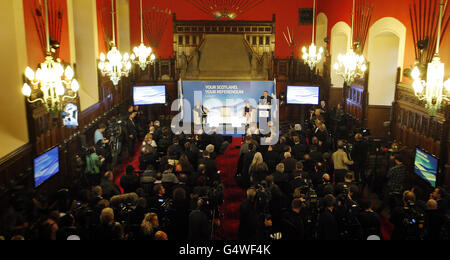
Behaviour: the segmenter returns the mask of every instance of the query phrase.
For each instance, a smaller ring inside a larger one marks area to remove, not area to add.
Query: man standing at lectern
[[[265,95],[260,98],[260,104],[263,105],[271,105],[273,97],[272,99],[271,95],[270,97],[268,91],[265,91],[264,94]]]
[[[199,102],[197,102],[195,107],[193,110],[196,114],[197,112],[198,119],[202,121],[198,122],[196,122],[194,123],[198,125],[205,124],[206,124],[207,120],[207,116],[210,111]]]

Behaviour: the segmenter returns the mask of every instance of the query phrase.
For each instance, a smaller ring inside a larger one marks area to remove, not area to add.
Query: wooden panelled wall
[[[342,92],[342,103],[347,114],[350,116],[352,125],[357,128],[366,128],[370,129],[373,138],[377,138],[384,139],[389,138],[389,126],[384,124],[391,120],[392,106],[381,106],[369,105],[369,96],[370,94],[368,90],[369,75],[369,71],[366,71],[364,78],[359,78],[350,86],[344,85]],[[401,69],[398,71],[397,84],[399,83]],[[339,91],[334,91],[336,94],[331,93],[335,96],[339,94]],[[332,99],[338,99],[336,97]]]
[[[344,109],[349,116],[353,119],[358,122],[359,126],[367,127],[367,122],[368,118],[367,114],[368,100],[368,86],[367,73],[365,78],[356,80],[350,87],[345,85],[343,90],[344,96]]]
[[[440,177],[441,183],[450,188],[450,156],[449,139],[450,113],[448,105],[443,107],[435,117],[430,117],[423,103],[416,98],[411,86],[409,84],[399,83],[396,89],[396,96],[394,106],[392,129],[393,137],[402,144],[412,149],[416,147],[420,147],[435,155],[440,158],[443,171]]]
[[[43,105],[27,104],[28,115],[28,121],[30,136],[30,143],[20,148],[4,158],[0,159],[0,196],[10,187],[12,183],[17,183],[31,189],[33,188],[33,158],[56,146],[60,147],[60,173],[43,185],[40,190],[45,191],[53,191],[57,187],[62,187],[71,183],[75,174],[80,174],[76,170],[76,165],[75,156],[79,154],[81,150],[81,140],[80,136],[87,135],[88,145],[93,145],[92,137],[99,121],[106,120],[111,117],[118,114],[122,107],[124,110],[130,99],[130,87],[133,83],[134,76],[130,76],[130,78],[122,80],[119,87],[115,88],[107,79],[101,79],[99,83],[100,102],[87,109],[79,114],[79,127],[76,129],[70,129],[62,126],[62,122],[61,118],[48,113]],[[78,100],[74,101],[79,104]]]

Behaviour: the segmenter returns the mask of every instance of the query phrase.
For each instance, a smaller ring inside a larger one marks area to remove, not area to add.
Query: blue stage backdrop
[[[252,107],[256,107],[257,103],[266,90],[271,95],[276,94],[275,83],[274,81],[182,81],[181,86],[182,96],[185,100],[189,101],[191,105],[191,109],[194,109],[196,104],[195,100],[202,100],[203,106],[210,110],[210,114],[208,115],[209,121],[212,125],[216,125],[219,123],[234,123],[236,126],[244,122],[244,109],[247,101],[252,100],[251,105]],[[196,91],[201,94],[200,98],[195,96]],[[196,120],[193,116],[192,120]],[[187,112],[185,108],[185,113]]]

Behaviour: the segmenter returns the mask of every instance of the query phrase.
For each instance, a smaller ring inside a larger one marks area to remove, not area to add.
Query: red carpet
[[[233,138],[233,142],[229,146],[224,155],[219,156],[216,160],[218,168],[221,172],[222,181],[225,187],[225,200],[223,206],[221,207],[221,211],[224,215],[224,219],[222,224],[223,234],[226,240],[238,240],[239,216],[240,204],[245,198],[245,191],[238,186],[235,180],[236,171],[239,158],[240,150],[237,146],[241,146],[242,138]]]
[[[241,146],[242,138],[233,138],[233,142],[229,146],[224,155],[218,156],[216,160],[218,169],[221,171],[221,176],[225,189],[224,193],[225,197],[224,203],[221,208],[221,212],[224,216],[224,220],[220,231],[219,232],[221,237],[227,240],[238,240],[239,218],[239,211],[241,202],[245,199],[245,192],[239,187],[235,181],[235,176],[239,159],[240,149],[236,146]],[[137,151],[134,157],[124,162],[115,169],[115,183],[121,190],[123,193],[123,189],[120,186],[120,180],[125,173],[126,167],[131,164],[135,169],[139,169],[139,165],[140,147],[137,147]]]
[[[124,192],[122,187],[120,185],[120,181],[123,175],[125,175],[127,166],[130,165],[131,165],[136,169],[134,170],[139,170],[140,163],[139,162],[139,158],[141,154],[140,151],[141,146],[140,145],[135,148],[136,149],[135,156],[132,158],[125,161],[120,165],[116,167],[114,174],[115,174],[115,183],[120,189],[122,193]]]

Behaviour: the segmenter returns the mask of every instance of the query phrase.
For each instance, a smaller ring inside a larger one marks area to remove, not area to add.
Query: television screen
[[[35,183],[35,187],[39,186],[53,176],[59,173],[59,148],[55,147],[44,154],[38,157],[34,161],[34,169]]]
[[[291,104],[312,105],[318,105],[319,103],[319,91],[320,91],[319,87],[307,86],[288,86],[287,89],[287,104]]]
[[[436,187],[437,176],[438,170],[438,159],[419,148],[416,149],[415,162],[415,173],[426,181],[430,183],[433,187]]]
[[[143,105],[164,104],[166,104],[166,86],[136,86],[133,90],[133,95],[134,105],[138,106]]]

